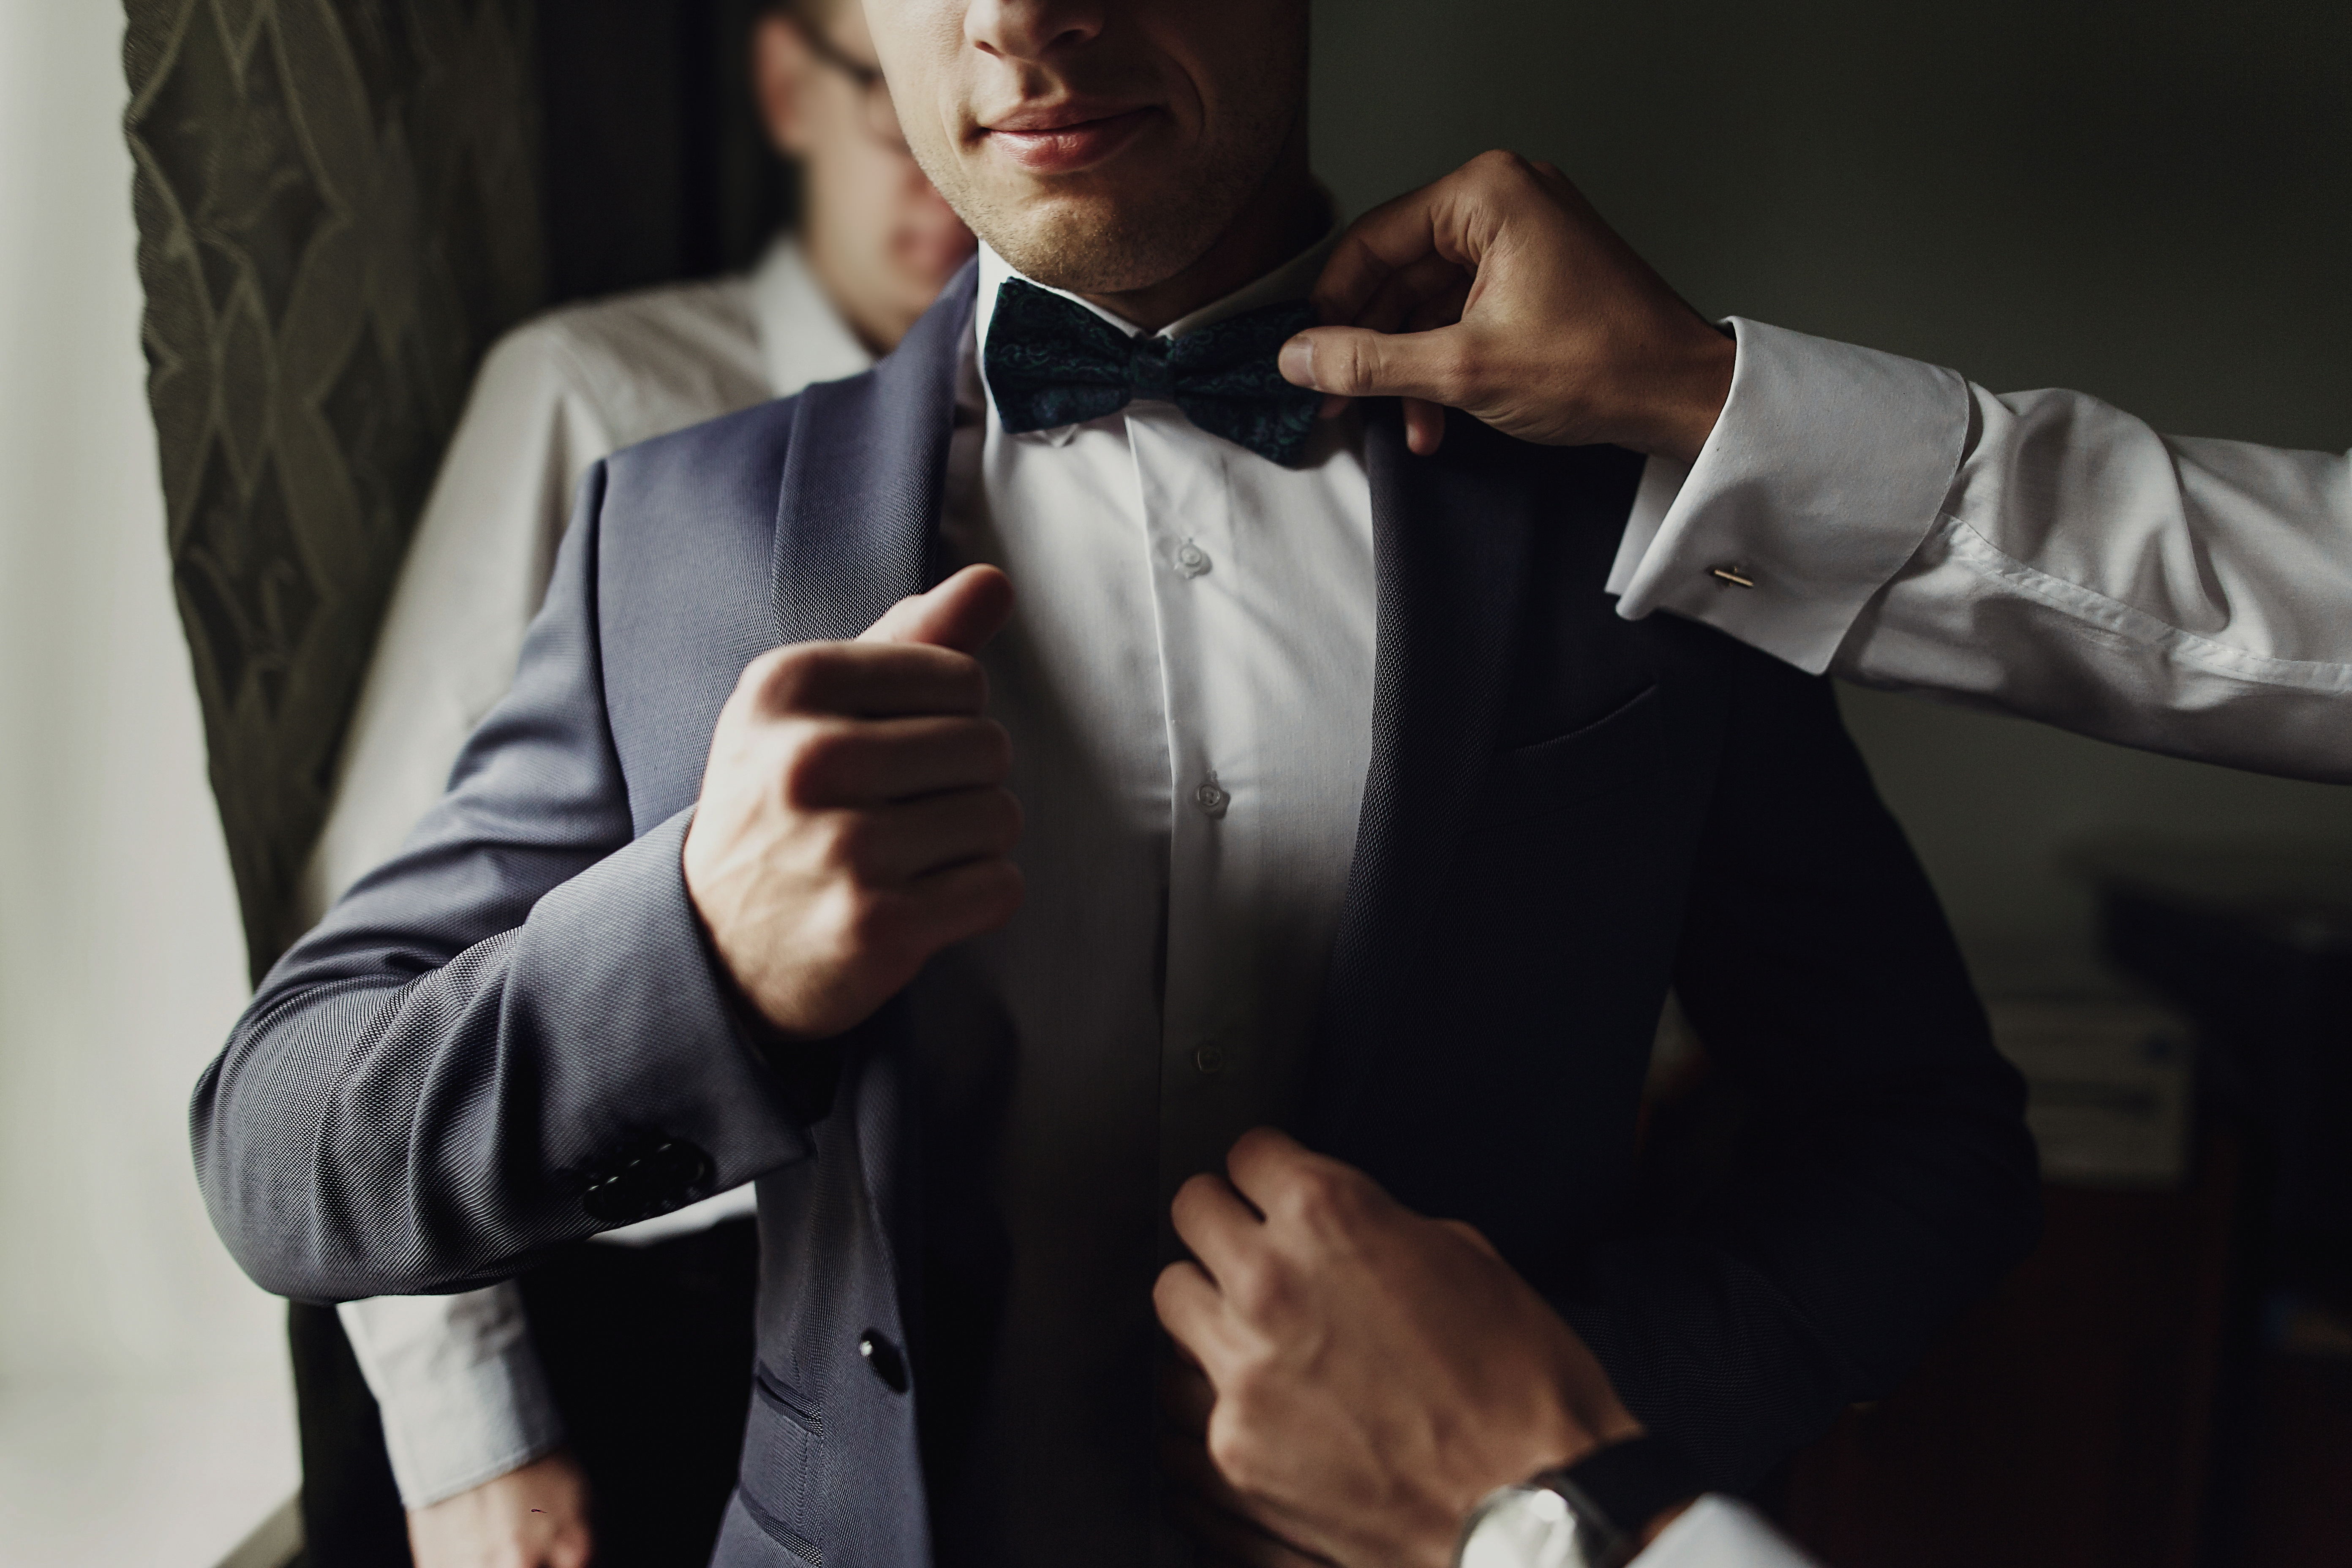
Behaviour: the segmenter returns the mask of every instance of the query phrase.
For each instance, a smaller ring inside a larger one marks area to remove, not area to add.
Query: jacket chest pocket
[[[1653,788],[1659,783],[1664,738],[1658,688],[1654,683],[1601,719],[1558,736],[1495,754],[1473,819],[1475,829],[1492,830],[1539,818],[1600,796]]]
[[[762,1363],[755,1367],[754,1396],[747,1426],[740,1493],[747,1513],[780,1547],[815,1568],[823,1563],[822,1550],[815,1540],[814,1510],[823,1444],[823,1420],[815,1405],[776,1375]]]

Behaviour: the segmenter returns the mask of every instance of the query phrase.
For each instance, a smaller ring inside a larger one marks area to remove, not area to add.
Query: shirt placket
[[[1199,1170],[1218,1168],[1259,1075],[1249,909],[1253,868],[1261,858],[1264,821],[1255,713],[1236,616],[1244,559],[1223,452],[1164,405],[1143,404],[1131,409],[1128,422],[1157,619],[1171,768],[1170,862],[1161,1041],[1160,1163],[1164,1195]]]

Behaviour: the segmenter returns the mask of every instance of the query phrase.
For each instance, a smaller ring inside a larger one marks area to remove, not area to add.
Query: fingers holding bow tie
[[[1325,325],[1296,335],[1281,350],[1280,367],[1286,379],[1341,399],[1381,395],[1404,398],[1409,442],[1417,454],[1436,452],[1444,436],[1444,407],[1458,407],[1511,436],[1552,446],[1612,443],[1686,461],[1696,458],[1729,394],[1736,346],[1691,308],[1611,228],[1558,169],[1497,151],[1360,217],[1335,248],[1312,299]]]

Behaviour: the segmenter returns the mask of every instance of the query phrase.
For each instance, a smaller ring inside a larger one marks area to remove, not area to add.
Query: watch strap
[[[1597,1565],[1622,1563],[1639,1549],[1641,1534],[1660,1512],[1706,1489],[1695,1463],[1677,1443],[1653,1433],[1598,1448],[1570,1466],[1535,1477],[1534,1485],[1559,1493],[1580,1521],[1594,1528],[1598,1541],[1587,1558]]]

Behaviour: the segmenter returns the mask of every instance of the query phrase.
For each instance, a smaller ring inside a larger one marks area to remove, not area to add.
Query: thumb
[[[1451,406],[1461,406],[1467,392],[1465,330],[1458,324],[1431,331],[1391,335],[1355,327],[1318,327],[1302,331],[1283,344],[1277,363],[1284,377],[1294,384],[1328,394],[1351,397],[1392,396],[1419,398]]]
[[[858,640],[925,644],[975,655],[1010,620],[1014,595],[1009,577],[995,566],[975,565],[962,569],[926,593],[899,600],[865,632]]]

